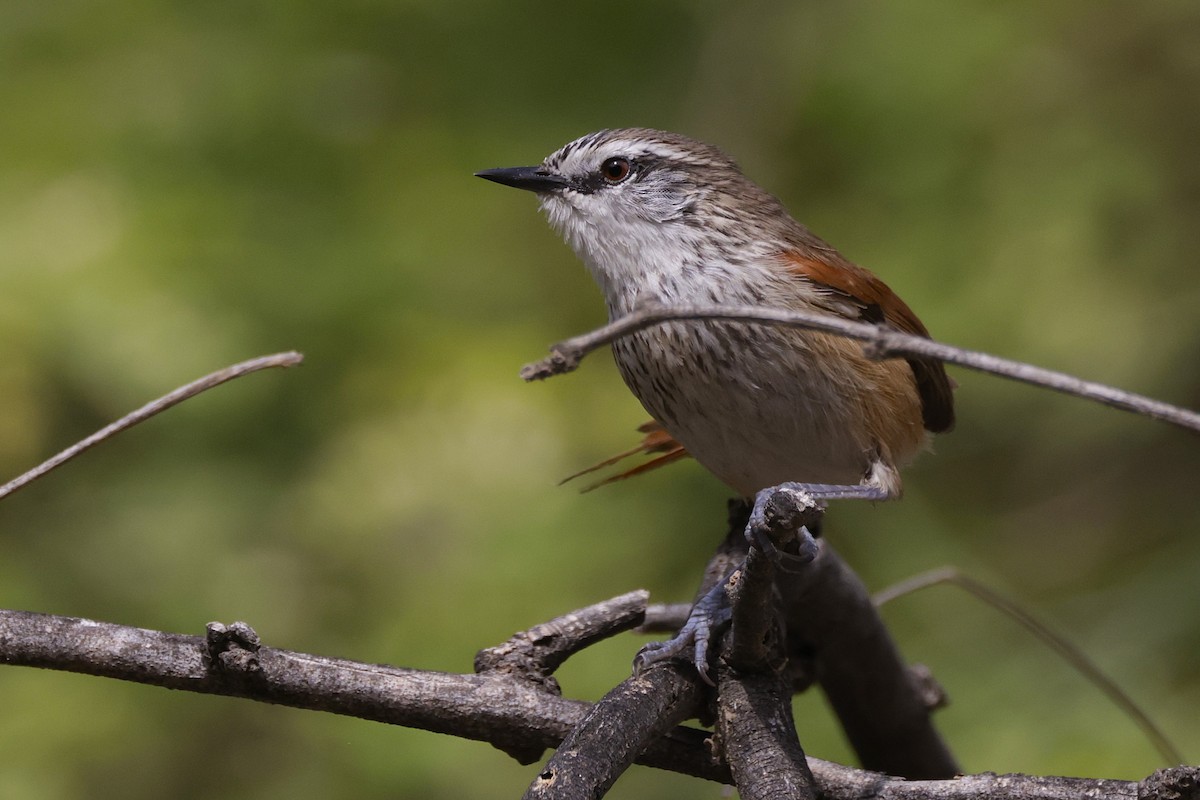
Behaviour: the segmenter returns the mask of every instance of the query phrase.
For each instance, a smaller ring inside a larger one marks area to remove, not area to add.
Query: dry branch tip
[[[104,441],[184,401],[219,385],[247,374],[269,368],[296,366],[303,362],[303,355],[294,350],[246,360],[209,374],[148,403],[64,450],[41,464],[0,487],[0,500],[47,474],[63,464]]]

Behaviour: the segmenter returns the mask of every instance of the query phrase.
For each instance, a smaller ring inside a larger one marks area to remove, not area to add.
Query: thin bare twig
[[[253,372],[274,367],[289,367],[301,364],[303,357],[299,352],[284,352],[243,361],[203,377],[177,389],[139,408],[59,453],[43,463],[0,487],[0,500],[13,493],[105,440],[190,398],[221,384]]]
[[[1135,723],[1169,766],[1185,763],[1183,755],[1140,706],[1111,679],[1083,652],[1073,644],[1052,630],[1016,603],[951,566],[919,574],[876,593],[872,599],[879,606],[905,595],[934,585],[947,584],[956,586],[1012,619],[1049,647],[1094,686]]]
[[[672,603],[670,604],[652,604],[647,606],[643,623],[636,629],[637,633],[649,634],[660,633],[674,633],[686,623],[692,607],[693,603]]]
[[[931,358],[1086,399],[1111,407],[1158,419],[1195,432],[1200,432],[1200,413],[1106,385],[1081,379],[1067,374],[903,333],[881,325],[858,322],[830,315],[751,306],[723,306],[680,305],[668,307],[646,306],[595,330],[553,345],[550,357],[524,367],[520,374],[525,381],[539,380],[573,371],[587,354],[620,338],[665,322],[688,320],[720,320],[817,330],[865,342],[867,356],[879,359],[901,357]]]

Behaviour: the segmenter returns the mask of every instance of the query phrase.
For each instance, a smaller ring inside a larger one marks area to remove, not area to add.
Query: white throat
[[[702,232],[681,224],[648,219],[586,196],[567,198],[547,194],[541,203],[552,227],[559,232],[592,274],[604,295],[611,319],[626,314],[639,304],[651,302],[667,304],[691,301],[709,267],[717,267],[704,245]],[[684,296],[680,292],[686,279],[688,283]]]

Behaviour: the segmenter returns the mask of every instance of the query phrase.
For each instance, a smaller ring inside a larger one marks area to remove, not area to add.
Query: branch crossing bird
[[[617,340],[612,347],[621,376],[652,417],[640,449],[659,457],[633,473],[689,455],[761,510],[766,490],[781,486],[803,490],[819,500],[834,498],[889,499],[901,496],[900,470],[927,446],[931,434],[949,431],[954,425],[953,385],[940,361],[920,358],[873,360],[853,341],[824,332],[727,321],[698,320],[666,322]],[[536,166],[483,170],[478,177],[534,192],[549,220],[591,272],[603,294],[611,320],[645,305],[700,304],[746,305],[824,313],[887,325],[904,332],[928,337],[928,331],[908,305],[874,274],[851,262],[790,215],[779,200],[745,176],[731,158],[715,147],[675,133],[642,128],[601,130],[571,141]],[[686,628],[662,657],[675,656],[697,636]],[[714,613],[699,602],[693,615],[705,636]],[[697,666],[706,677],[705,664],[697,653]]]

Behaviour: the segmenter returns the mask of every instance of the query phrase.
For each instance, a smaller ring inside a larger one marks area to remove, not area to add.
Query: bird
[[[762,502],[763,493],[777,486],[799,486],[819,498],[896,499],[903,493],[900,471],[928,446],[932,435],[949,431],[955,422],[953,384],[940,360],[921,358],[875,360],[864,353],[861,344],[828,332],[729,321],[675,320],[646,328],[614,341],[612,350],[620,375],[651,417],[641,449],[668,464],[688,454],[742,497]],[[717,147],[680,134],[647,128],[615,128],[593,132],[571,141],[534,166],[488,169],[475,174],[492,182],[534,192],[547,219],[596,279],[611,321],[645,307],[681,305],[737,305],[827,314],[925,337],[931,335],[910,307],[877,276],[852,262],[791,215],[779,199],[746,176],[733,159]]]

